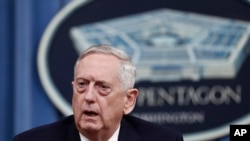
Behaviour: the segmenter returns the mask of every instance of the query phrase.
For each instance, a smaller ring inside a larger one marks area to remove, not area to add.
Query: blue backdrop
[[[60,114],[47,97],[38,77],[37,70],[36,58],[39,41],[46,27],[56,13],[67,4],[71,0],[0,0],[0,126],[0,141],[6,141],[11,140],[13,135],[36,126],[55,121],[60,118]],[[174,6],[176,4],[178,8],[182,8],[182,4],[173,1],[171,2]],[[218,140],[223,141],[229,141],[228,137]],[[222,5],[226,3],[218,3],[218,5]],[[212,9],[209,13],[215,13]],[[225,9],[225,15],[229,12]],[[234,15],[237,17],[241,17],[241,15]]]
[[[36,60],[36,54],[40,38],[44,30],[49,22],[53,17],[63,6],[69,2],[69,0],[14,0],[0,0],[0,75],[0,130],[0,141],[10,141],[13,135],[20,132],[42,124],[52,122],[59,118],[57,111],[50,102],[41,86],[37,73]]]

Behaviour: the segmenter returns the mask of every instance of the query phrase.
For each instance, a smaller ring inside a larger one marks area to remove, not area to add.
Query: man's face
[[[99,54],[90,54],[80,61],[76,68],[74,80],[72,83],[73,87],[73,95],[72,104],[77,128],[83,133],[86,132],[108,131],[113,132],[118,126],[124,113],[124,107],[126,100],[126,92],[122,94],[121,87],[121,83],[118,76],[120,61],[115,57],[111,55]]]

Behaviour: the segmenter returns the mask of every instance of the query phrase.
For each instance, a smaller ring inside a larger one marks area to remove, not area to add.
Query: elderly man
[[[14,141],[182,141],[183,139],[182,135],[178,132],[168,128],[152,123],[143,120],[129,115],[129,114],[134,108],[138,94],[138,90],[134,88],[135,78],[135,68],[132,63],[130,57],[123,51],[109,45],[97,45],[89,48],[80,55],[76,62],[74,72],[74,79],[72,83],[73,91],[72,105],[74,114],[54,123],[35,128],[20,134],[14,137]]]

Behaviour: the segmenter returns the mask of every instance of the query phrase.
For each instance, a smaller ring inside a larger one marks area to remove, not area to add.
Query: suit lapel
[[[141,141],[141,138],[134,128],[123,118],[121,124],[121,125],[120,131],[118,137],[118,141]]]
[[[80,141],[80,136],[78,131],[76,127],[74,122],[70,123],[67,133],[67,135],[65,139],[63,140],[68,141]]]

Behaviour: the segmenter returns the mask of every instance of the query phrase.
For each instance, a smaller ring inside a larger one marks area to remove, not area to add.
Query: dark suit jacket
[[[140,119],[129,115],[125,116],[124,116],[121,123],[121,127],[120,132],[118,136],[118,141],[183,141],[182,135],[178,132],[171,129],[166,128]],[[64,119],[54,123],[38,127],[27,131],[15,136],[13,140],[14,141],[80,141],[80,137],[75,125],[73,116],[69,116]]]

